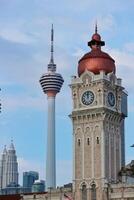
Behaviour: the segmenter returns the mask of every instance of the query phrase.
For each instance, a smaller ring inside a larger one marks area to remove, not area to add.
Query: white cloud
[[[128,51],[132,53],[134,52],[134,42],[128,42],[130,43],[126,43],[124,46],[124,48],[127,52]]]
[[[134,69],[134,64],[133,66],[134,61],[134,57],[133,54],[127,52],[127,51],[120,49],[109,49],[108,51],[111,56],[113,57],[116,62],[117,68],[118,66],[118,65],[127,67],[126,70],[132,69],[133,71]]]
[[[134,91],[133,84],[134,64],[133,66],[134,61],[134,57],[132,53],[128,52],[123,49],[124,50],[120,49],[112,49],[106,48],[106,50],[104,51],[108,52],[108,54],[112,56],[112,57],[115,61],[116,69],[116,73],[117,77],[118,77],[122,78],[123,84],[126,88],[126,90],[129,90]]]
[[[80,48],[77,48],[75,52],[74,51],[73,56],[76,56],[78,60],[79,59],[86,53],[86,51]]]
[[[101,15],[95,16],[97,17],[93,19],[91,24],[93,25],[90,27],[93,27],[92,31],[94,30],[95,24],[97,20],[98,29],[98,32],[110,32],[110,34],[113,34],[116,30],[117,26],[116,21],[113,15],[111,14],[106,15],[104,14],[105,15]]]
[[[19,43],[23,44],[27,44],[32,42],[35,40],[32,38],[33,37],[21,31],[14,28],[4,28],[6,29],[1,29],[0,32],[0,37],[11,42]]]
[[[117,77],[122,78],[122,84],[128,92],[128,112],[134,112],[134,100],[133,102],[134,94],[134,86],[133,88],[134,82],[134,64],[134,57],[132,53],[127,51],[126,49],[107,49],[106,52],[107,52],[114,58],[116,66],[116,73]]]
[[[38,97],[34,97],[24,94],[20,94],[22,95],[9,95],[2,99],[2,107],[3,113],[6,109],[8,112],[14,110],[14,111],[16,110],[20,110],[25,108],[29,108],[30,110],[30,108],[43,111],[43,113],[45,108],[44,104],[45,104],[44,98],[37,96]]]
[[[133,160],[134,160],[133,156],[128,156],[126,159],[126,164],[128,164]]]

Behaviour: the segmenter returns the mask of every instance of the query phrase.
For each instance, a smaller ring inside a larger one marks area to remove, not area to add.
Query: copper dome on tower
[[[101,72],[99,71],[104,71],[106,74],[112,72],[116,73],[115,72],[115,62],[113,58],[106,53],[102,51],[101,50],[101,46],[104,46],[105,44],[105,42],[103,41],[101,41],[101,37],[97,32],[97,26],[96,24],[95,32],[92,37],[91,41],[88,42],[88,46],[90,46],[91,50],[91,51],[87,53],[79,60],[78,65],[78,74],[79,76],[86,70],[93,72],[94,74],[98,74]]]

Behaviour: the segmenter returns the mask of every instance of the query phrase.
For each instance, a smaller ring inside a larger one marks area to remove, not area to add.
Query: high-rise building
[[[7,158],[7,150],[5,145],[3,152],[1,156],[0,165],[0,189],[3,188],[4,184],[4,179],[6,179],[6,175],[5,177],[6,173],[6,163],[5,165]]]
[[[53,27],[52,25],[51,34],[51,55],[50,62],[48,65],[48,69],[47,73],[43,74],[41,78],[40,77],[40,82],[43,90],[46,95],[47,93],[48,109],[48,120],[47,139],[47,151],[46,170],[46,189],[49,188],[55,188],[56,186],[56,168],[55,149],[55,102],[56,94],[61,91],[60,90],[64,81],[62,77],[59,73],[56,73],[56,64],[54,64],[53,51],[53,40],[54,32]]]
[[[36,182],[34,181],[39,179],[39,173],[34,171],[30,171],[28,172],[23,172],[23,187],[25,188],[29,188],[29,193],[31,191],[33,183]]]
[[[7,187],[9,184],[13,183],[18,184],[18,165],[17,161],[16,150],[15,150],[13,142],[11,140],[11,142],[10,146],[8,150],[6,149],[6,145],[4,148],[1,159],[0,164],[0,189]]]
[[[125,158],[124,127],[124,121],[127,116],[127,95],[122,84],[121,79],[116,77],[116,69],[115,62],[111,56],[101,50],[101,47],[105,45],[105,41],[101,41],[101,36],[98,34],[96,25],[96,30],[88,44],[91,49],[91,51],[87,53],[79,60],[78,67],[78,76],[74,76],[71,83],[73,106],[71,117],[73,125],[73,154],[74,152],[73,161],[73,185],[75,197],[74,200],[95,200],[97,199],[102,200],[110,198],[106,198],[105,193],[106,192],[105,185],[107,182],[107,185],[119,182],[119,178],[118,173],[125,164]]]
[[[32,191],[33,193],[38,192],[36,193],[43,192],[45,191],[45,181],[41,180],[36,180],[32,186]]]

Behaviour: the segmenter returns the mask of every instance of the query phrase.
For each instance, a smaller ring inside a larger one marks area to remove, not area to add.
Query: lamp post
[[[60,200],[62,200],[62,187],[60,187]]]
[[[104,186],[106,189],[106,196],[107,200],[110,200],[109,192],[110,186],[110,184],[107,180],[104,185]]]
[[[49,199],[51,200],[51,191],[53,188],[54,187],[50,187],[48,188],[50,192],[49,198],[50,197]]]
[[[24,199],[22,194],[21,196],[20,194],[20,199],[23,200]]]

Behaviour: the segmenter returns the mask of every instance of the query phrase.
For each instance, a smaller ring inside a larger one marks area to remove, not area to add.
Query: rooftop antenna
[[[97,20],[96,19],[95,30],[96,35],[98,31],[97,23]]]
[[[48,71],[53,72],[57,71],[56,70],[56,64],[54,64],[54,57],[53,52],[54,54],[54,48],[53,44],[54,40],[54,32],[53,25],[52,23],[51,34],[51,54],[50,61],[48,65]]]
[[[54,58],[53,54],[54,50],[53,44],[54,40],[54,32],[53,25],[52,23],[51,34],[51,53],[50,64],[54,64]]]

